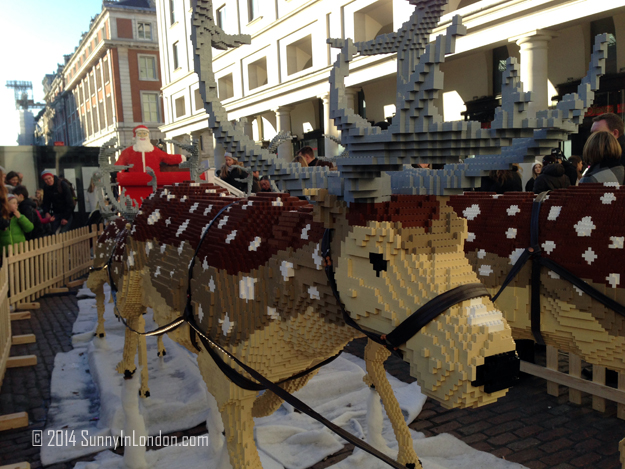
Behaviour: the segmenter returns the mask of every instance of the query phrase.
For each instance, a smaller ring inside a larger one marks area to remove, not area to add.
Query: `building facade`
[[[405,0],[213,0],[215,22],[228,34],[251,34],[252,44],[225,51],[214,50],[213,66],[221,99],[231,120],[247,118],[246,132],[257,141],[269,141],[279,130],[290,130],[297,138],[295,145],[282,144],[278,154],[286,159],[293,158],[293,147],[309,144],[321,155],[333,156],[339,151],[335,142],[321,136],[338,134],[328,113],[329,73],[338,51],[325,43],[328,38],[352,38],[356,41],[365,41],[398,30],[415,8]],[[501,75],[508,57],[517,57],[525,89],[535,92],[534,108],[545,108],[575,89],[587,70],[596,34],[607,33],[610,42],[604,77],[593,107],[579,135],[565,145],[566,154],[578,153],[593,114],[609,111],[625,116],[625,3],[621,0],[581,0],[574,2],[558,0],[450,0],[431,40],[447,28],[455,15],[461,15],[469,32],[457,40],[456,53],[447,57],[442,69],[445,74],[444,88],[437,101],[437,107],[446,120],[474,119],[488,126],[500,99]],[[213,147],[198,89],[198,79],[193,70],[193,52],[190,40],[193,0],[156,0],[163,86],[164,124],[160,128],[167,138],[201,137],[204,156],[216,156],[218,166],[222,149]],[[360,56],[351,61],[347,105],[374,124],[386,121],[395,113],[396,63],[394,54],[376,56]]]
[[[154,4],[148,0],[103,1],[102,11],[92,19],[88,32],[83,35],[73,54],[67,55],[55,74],[44,78],[46,109],[39,115],[37,136],[42,144],[55,143],[70,146],[99,146],[114,137],[122,147],[133,144],[132,128],[143,123],[151,130],[151,139],[163,138],[158,128],[163,122],[163,107],[160,95],[161,81],[161,68],[158,47],[158,37]]]

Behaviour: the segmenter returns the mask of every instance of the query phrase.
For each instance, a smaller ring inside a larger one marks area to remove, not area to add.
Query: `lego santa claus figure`
[[[165,163],[171,165],[175,165],[180,163],[185,160],[182,155],[176,154],[169,154],[152,145],[149,138],[149,129],[144,125],[138,125],[133,130],[133,134],[135,138],[135,144],[123,150],[115,165],[128,165],[133,164],[132,168],[128,169],[129,172],[141,172],[145,173],[148,166],[156,173],[160,172],[160,164]]]

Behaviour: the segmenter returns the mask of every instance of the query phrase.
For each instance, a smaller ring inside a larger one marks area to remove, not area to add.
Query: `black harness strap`
[[[209,353],[212,349],[211,357],[218,353],[214,348],[226,355],[261,384],[282,399],[290,404],[298,410],[321,423],[325,426],[344,439],[386,463],[390,466],[397,469],[406,469],[406,467],[400,464],[391,458],[327,419],[315,411],[309,406],[286,391],[276,384],[266,378],[257,371],[246,365],[233,355],[206,336],[202,332],[196,325],[194,320],[189,321],[190,327],[194,329]]]
[[[388,334],[384,335],[379,335],[362,328],[349,314],[341,301],[336,282],[331,257],[331,236],[332,230],[326,229],[323,236],[321,248],[326,265],[325,270],[331,288],[341,310],[345,323],[363,333],[370,339],[392,350],[396,349],[418,333],[424,326],[456,304],[466,300],[484,296],[490,297],[488,290],[480,283],[460,285],[433,298],[423,305]]]
[[[536,342],[542,345],[545,344],[541,331],[540,276],[542,266],[546,267],[608,308],[620,315],[625,317],[625,307],[593,287],[554,261],[541,256],[541,248],[539,244],[539,217],[542,204],[549,192],[543,192],[536,197],[532,207],[530,231],[530,247],[526,248],[507,275],[498,292],[492,297],[493,303],[517,275],[528,260],[532,258],[531,285],[530,312],[531,329]]]

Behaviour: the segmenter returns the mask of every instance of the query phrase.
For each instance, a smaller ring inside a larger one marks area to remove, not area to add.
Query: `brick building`
[[[72,146],[98,146],[116,136],[119,145],[127,146],[132,143],[132,128],[139,124],[143,124],[150,128],[154,139],[162,137],[158,127],[163,121],[163,110],[160,95],[161,81],[155,6],[150,0],[103,1],[101,12],[91,20],[88,32],[84,33],[73,54],[66,55],[53,78],[47,75],[44,81],[44,89],[47,108],[39,115],[38,134],[40,143],[47,144],[58,142]]]

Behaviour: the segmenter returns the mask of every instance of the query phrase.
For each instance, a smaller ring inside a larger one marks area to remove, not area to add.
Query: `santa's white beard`
[[[149,140],[150,139],[143,140],[137,139],[134,145],[133,144],[133,149],[138,152],[151,152],[155,149]]]

